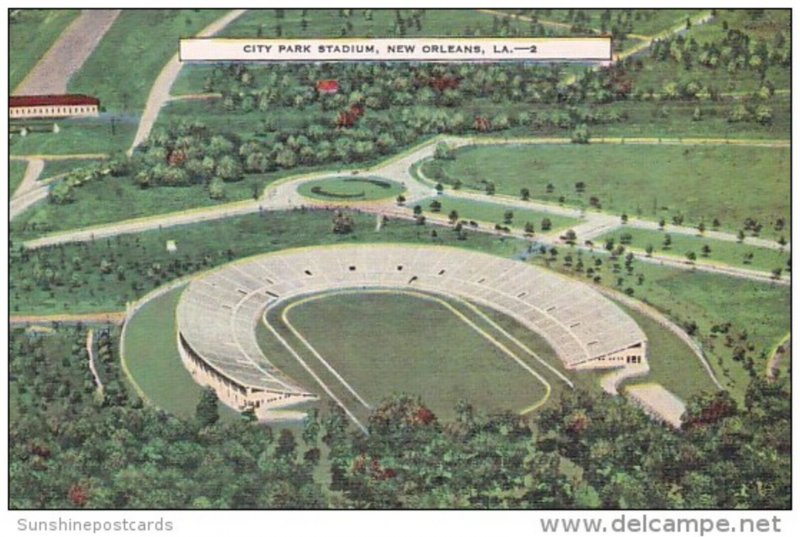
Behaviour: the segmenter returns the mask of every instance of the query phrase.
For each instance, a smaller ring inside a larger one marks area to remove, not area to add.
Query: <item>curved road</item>
[[[324,171],[285,178],[269,185],[260,199],[235,202],[213,207],[206,207],[59,232],[25,242],[27,249],[66,243],[89,241],[117,235],[214,220],[268,210],[285,210],[302,206],[347,207],[365,212],[403,217],[414,217],[410,207],[398,207],[393,199],[375,201],[337,204],[303,197],[297,191],[297,187],[304,182],[330,176],[340,176],[347,171]],[[409,171],[412,165],[433,155],[438,142],[443,141],[455,147],[480,144],[561,144],[569,142],[562,138],[540,138],[536,137],[495,139],[464,137],[439,136],[368,169],[350,171],[351,175],[367,173],[380,175],[404,184],[407,190],[407,206],[418,200],[437,194],[431,185],[413,176]],[[449,190],[449,196],[499,203],[572,216],[584,220],[575,229],[581,242],[622,225],[617,217],[598,212],[586,212],[581,216],[578,210],[535,201],[524,202],[508,196],[495,195],[491,200],[477,193]],[[638,256],[639,260],[683,269],[698,270],[761,281],[770,281],[785,285],[791,284],[787,279],[775,279],[768,273],[709,263],[692,264],[655,254],[651,257]],[[731,140],[711,138],[696,139],[616,138],[604,138],[592,143],[677,144],[689,145],[709,144],[767,145],[781,148],[789,143],[782,140]],[[536,236],[540,241],[553,244],[562,244],[557,232]],[[649,229],[658,223],[632,219],[625,225]],[[736,235],[710,231],[708,235],[717,240],[737,240]],[[694,228],[669,226],[670,233],[698,234]],[[746,242],[754,245],[779,248],[778,243],[762,242],[751,239]],[[494,233],[493,224],[480,226],[479,231]],[[445,218],[429,217],[430,222],[448,224]],[[509,235],[525,238],[523,231],[512,231]]]
[[[182,64],[176,53],[163,68],[153,85],[150,92],[132,145],[128,151],[128,155],[148,137],[162,107],[171,99],[170,94],[171,89],[180,72]],[[208,37],[212,36],[220,31],[246,11],[242,9],[237,9],[229,12],[225,15],[212,23],[198,33],[196,37]]]

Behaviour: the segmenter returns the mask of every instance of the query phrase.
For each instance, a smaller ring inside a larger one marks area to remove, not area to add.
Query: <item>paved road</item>
[[[9,319],[11,325],[29,325],[56,322],[72,324],[79,323],[99,323],[122,324],[125,318],[125,311],[121,312],[101,312],[82,314],[71,314],[67,313],[48,315],[12,315]]]
[[[129,156],[137,146],[147,139],[161,109],[170,99],[171,88],[178,76],[182,67],[177,52],[163,68],[152,87],[150,92],[132,145],[128,152]],[[215,21],[198,33],[196,37],[210,37],[222,30],[230,23],[243,14],[246,10],[238,9],[231,11]]]
[[[569,143],[563,138],[521,138],[493,139],[462,137],[439,137],[428,141],[371,168],[354,171],[359,174],[366,173],[379,175],[402,183],[407,187],[407,207],[397,207],[395,200],[386,200],[340,204],[305,198],[298,194],[297,187],[303,182],[349,172],[326,171],[286,178],[269,185],[260,199],[236,202],[219,206],[171,213],[55,233],[25,242],[26,248],[36,248],[63,243],[88,241],[123,234],[214,220],[252,213],[262,210],[285,210],[301,206],[348,207],[371,213],[413,217],[411,207],[414,201],[436,194],[432,186],[412,176],[408,169],[415,163],[432,156],[438,141],[445,141],[454,146],[494,143],[498,144]],[[705,263],[694,264],[655,254],[651,257],[637,256],[641,261],[679,268],[718,273],[760,281],[774,281],[769,273]],[[614,229],[613,218],[606,214],[588,212],[581,217],[585,222],[579,227],[584,235],[578,235],[579,243],[590,237]],[[524,202],[507,197],[496,196],[494,201],[539,210],[554,212],[560,211],[573,216],[577,211],[539,202]],[[559,232],[537,236],[538,240],[551,244],[562,244]],[[460,191],[448,191],[448,195],[452,195],[486,201],[486,197],[479,194]],[[670,233],[698,233],[693,228],[670,227]],[[658,139],[639,138],[633,143],[657,143]],[[631,227],[644,226],[643,221],[632,219],[627,225]],[[670,140],[666,142],[689,144],[698,139]],[[446,216],[440,219],[429,217],[430,222],[446,224]],[[719,234],[727,240],[737,240],[733,234]],[[620,143],[618,138],[610,138],[600,143]],[[510,235],[524,238],[523,231],[513,231]],[[481,226],[478,231],[494,232],[489,226]],[[713,143],[719,139],[699,139],[701,143]],[[776,282],[785,285],[790,283],[786,278]],[[588,249],[579,245],[578,249]]]
[[[118,16],[122,10],[102,10],[86,9],[62,32],[62,34],[17,87],[12,94],[19,95],[31,95],[62,94],[66,93],[68,84],[73,75],[81,68]]]
[[[10,201],[9,212],[9,219],[12,220],[32,205],[46,198],[48,194],[48,189],[47,185],[36,183],[44,168],[45,162],[40,159],[29,159],[23,180],[13,194]]]

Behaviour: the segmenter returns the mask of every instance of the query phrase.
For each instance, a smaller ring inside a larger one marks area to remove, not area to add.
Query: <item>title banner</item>
[[[180,40],[180,61],[253,61],[276,62],[326,62],[371,61],[455,62],[504,61],[611,61],[611,37],[550,37],[544,38],[369,38],[289,39],[192,38]]]

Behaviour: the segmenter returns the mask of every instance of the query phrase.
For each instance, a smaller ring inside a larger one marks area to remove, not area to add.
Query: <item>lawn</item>
[[[607,11],[611,14],[611,27],[615,24],[616,19],[619,15],[623,15],[632,10],[634,19],[632,33],[642,35],[655,35],[685,21],[686,17],[694,17],[702,12],[698,10],[674,9],[572,9],[551,9],[546,10],[532,10],[536,12],[544,12],[539,15],[539,20],[571,24],[573,13],[581,12],[589,17],[588,26],[595,30],[600,31],[602,27],[602,14]],[[513,12],[518,10],[507,10]]]
[[[442,195],[422,200],[418,203],[426,213],[432,214],[431,203],[435,200],[441,203],[440,215],[448,216],[454,209],[458,214],[459,219],[475,220],[508,226],[514,228],[522,229],[527,222],[533,223],[536,233],[542,230],[541,221],[546,218],[551,221],[553,231],[567,228],[578,223],[577,219],[529,209],[521,209],[517,206],[512,207],[504,205],[500,202],[483,202]],[[504,224],[504,217],[507,210],[512,210],[513,216],[511,224]]]
[[[292,247],[341,243],[392,242],[452,245],[511,258],[528,247],[524,240],[470,232],[465,240],[458,240],[455,232],[439,229],[436,237],[431,236],[432,226],[420,226],[408,221],[392,219],[376,232],[374,214],[352,214],[356,230],[347,236],[331,232],[332,213],[325,211],[298,211],[268,212],[138,233],[84,243],[68,244],[22,252],[18,236],[12,231],[10,253],[9,301],[12,314],[42,314],[124,310],[125,304],[170,280],[248,256]],[[177,253],[166,252],[165,245],[168,240],[177,241]]]
[[[304,196],[320,200],[342,202],[375,200],[395,197],[405,191],[404,187],[398,183],[376,176],[342,176],[311,181],[303,183],[298,187],[298,192]]]
[[[183,364],[177,348],[176,308],[184,287],[183,285],[150,301],[141,308],[128,323],[123,342],[125,355],[124,359],[133,382],[142,390],[154,405],[169,412],[186,418],[194,416],[196,406],[202,393],[202,387],[195,382]],[[237,414],[224,405],[220,405],[222,418],[231,418]]]
[[[233,201],[252,199],[254,193],[259,194],[272,179],[260,174],[246,176],[242,181],[224,184],[225,198],[221,200],[211,199],[205,185],[194,185],[183,187],[159,187],[144,189],[137,186],[130,177],[109,177],[88,183],[74,190],[76,200],[72,203],[60,205],[47,203],[39,204],[16,219],[10,226],[20,237],[29,238],[47,233],[184,210],[191,208],[218,205]]]
[[[780,216],[790,223],[790,152],[788,148],[713,146],[661,146],[613,144],[565,145],[529,145],[473,146],[457,150],[455,159],[441,164],[431,160],[423,170],[430,177],[431,165],[441,165],[447,180],[460,179],[465,187],[483,190],[482,180],[495,182],[497,192],[517,196],[522,188],[529,188],[532,197],[554,202],[563,196],[567,205],[587,207],[592,196],[597,197],[604,211],[619,214],[624,213],[654,220],[663,217],[670,221],[673,216],[682,215],[686,225],[695,225],[701,221],[712,222],[716,217],[725,231],[738,231],[748,216],[763,224],[762,236],[778,238],[772,227]],[[577,193],[575,184],[584,182],[585,193]],[[553,184],[552,194],[547,192],[547,184]]]
[[[273,38],[279,34],[283,37],[309,38],[318,37],[415,37],[438,36],[482,36],[513,35],[518,31],[520,36],[531,35],[532,28],[530,22],[509,20],[505,22],[500,18],[474,10],[460,9],[431,9],[421,10],[418,24],[413,18],[413,10],[405,9],[352,9],[348,10],[326,9],[299,9],[269,10],[250,10],[221,33],[225,37],[256,37]],[[565,29],[546,27],[548,35],[564,35],[568,33]],[[403,23],[398,23],[398,17],[402,19]]]
[[[106,34],[101,42],[79,71],[71,79],[69,86],[71,92],[92,94],[100,98],[102,106],[109,111],[138,113],[142,110],[153,83],[161,70],[172,56],[178,52],[178,38],[192,36],[225,13],[218,10],[178,10],[135,9],[124,10]]]
[[[540,401],[546,393],[544,384],[522,368],[439,302],[405,294],[358,292],[319,296],[286,308],[285,313],[289,321],[354,389],[363,398],[372,406],[394,393],[407,393],[420,396],[441,419],[454,419],[454,408],[459,399],[466,399],[483,411],[515,410],[519,411]],[[346,391],[340,384],[332,387],[336,393]],[[324,366],[316,362],[315,370]]]
[[[602,285],[621,291],[630,288],[635,298],[651,304],[681,326],[696,325],[694,337],[704,350],[720,382],[741,402],[749,381],[749,375],[745,367],[745,361],[733,358],[736,347],[745,347],[747,359],[753,359],[756,371],[763,372],[770,352],[790,330],[790,313],[791,291],[789,287],[770,283],[758,282],[717,274],[666,267],[634,260],[631,274],[615,269],[606,252],[580,253],[576,249],[560,248],[558,259],[548,263],[542,255],[535,256],[531,261],[570,275],[586,278],[589,266],[594,270],[592,277],[600,276]],[[575,271],[579,259],[583,265],[582,273]],[[569,267],[565,264],[568,253],[571,257]],[[718,327],[717,333],[712,332],[712,327]]]
[[[9,88],[16,88],[35,65],[56,41],[63,31],[79,15],[79,9],[19,9],[16,13],[9,16],[9,65],[8,76]]]
[[[70,172],[98,162],[97,160],[77,159],[66,159],[64,160],[50,160],[45,162],[45,166],[38,180],[40,181],[64,175]]]
[[[26,161],[10,160],[8,161],[9,171],[8,169],[9,177],[8,189],[9,199],[19,186],[23,180],[28,164]]]
[[[696,254],[698,264],[709,263],[719,264],[720,263],[743,268],[766,271],[770,271],[776,268],[785,269],[791,254],[774,249],[756,247],[748,244],[729,241],[716,240],[694,235],[687,235],[669,232],[669,225],[664,232],[624,227],[595,239],[594,243],[599,246],[603,245],[608,239],[614,239],[615,244],[620,244],[620,237],[627,234],[631,236],[630,247],[643,254],[648,245],[653,245],[655,254],[669,256],[673,256],[682,260],[686,260],[686,253],[691,252]],[[671,243],[667,249],[664,245],[665,235],[670,237]],[[749,263],[745,263],[745,254],[754,254]],[[702,250],[703,246],[707,246],[711,249],[709,254],[704,254]]]
[[[634,319],[647,336],[648,342],[648,363],[651,371],[646,376],[632,378],[622,384],[637,384],[643,382],[657,382],[686,402],[690,397],[705,392],[714,392],[718,389],[696,355],[680,338],[651,318],[620,304],[621,308]]]
[[[9,140],[9,151],[11,155],[55,154],[56,155],[110,153],[126,150],[131,144],[137,128],[137,123],[129,118],[114,118],[113,134],[111,118],[105,115],[99,117],[89,118],[79,118],[56,120],[61,132],[53,133],[51,129],[53,121],[38,121],[37,125],[47,125],[47,132],[32,132],[23,137],[17,134],[12,135]]]

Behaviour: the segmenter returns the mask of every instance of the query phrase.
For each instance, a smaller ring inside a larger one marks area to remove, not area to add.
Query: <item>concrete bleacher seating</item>
[[[646,336],[635,322],[616,305],[584,284],[525,263],[457,248],[392,244],[323,247],[283,251],[250,258],[226,265],[195,279],[183,293],[178,308],[178,328],[183,339],[206,364],[232,382],[244,388],[286,395],[309,394],[274,366],[260,348],[255,336],[256,325],[268,303],[273,304],[295,297],[333,289],[384,287],[414,289],[445,295],[457,296],[494,309],[508,315],[545,338],[568,369],[632,348],[644,348]]]

